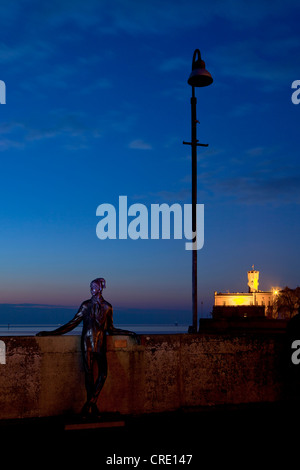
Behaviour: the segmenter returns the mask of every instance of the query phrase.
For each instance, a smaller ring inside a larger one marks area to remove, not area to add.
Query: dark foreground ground
[[[266,465],[265,469],[276,464],[276,468],[288,468],[298,464],[300,449],[300,406],[298,402],[214,407],[194,410],[183,410],[171,413],[137,416],[107,416],[102,419],[109,420],[122,420],[125,426],[99,429],[71,430],[65,431],[66,424],[80,422],[74,417],[57,417],[21,420],[0,421],[0,443],[2,462],[13,467],[21,465],[29,468],[67,468],[86,469],[137,468],[141,470],[145,468],[159,469],[166,468],[190,468],[207,469],[229,465],[234,468],[240,468]]]

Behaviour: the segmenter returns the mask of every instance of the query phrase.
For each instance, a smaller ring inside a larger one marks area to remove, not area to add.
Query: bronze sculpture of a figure
[[[138,336],[133,332],[121,329],[115,328],[113,324],[113,310],[112,305],[105,300],[102,295],[102,291],[106,286],[105,278],[97,278],[90,283],[90,288],[92,297],[82,303],[72,320],[56,329],[52,331],[42,331],[36,334],[38,336],[59,335],[64,334],[72,330],[83,321],[81,340],[81,346],[84,370],[85,374],[85,383],[87,398],[82,410],[82,417],[99,417],[99,411],[97,407],[97,400],[107,378],[106,336],[108,332],[109,334],[134,336],[139,341]],[[94,363],[97,367],[97,376],[94,380]]]

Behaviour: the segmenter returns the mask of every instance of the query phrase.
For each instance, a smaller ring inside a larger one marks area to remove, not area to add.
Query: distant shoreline
[[[79,306],[67,306],[40,304],[3,304],[0,304],[0,325],[62,325],[69,321],[77,312]],[[114,324],[139,325],[171,325],[180,324],[185,325],[190,324],[192,317],[191,309],[170,309],[134,308],[114,307]]]
[[[149,325],[145,324],[116,324],[116,327],[133,331],[139,334],[180,334],[188,332],[188,325],[173,324],[153,324]],[[35,336],[40,331],[52,331],[61,325],[59,324],[15,324],[0,324],[0,336]],[[81,328],[79,325],[78,327],[66,334],[76,336],[81,335]]]

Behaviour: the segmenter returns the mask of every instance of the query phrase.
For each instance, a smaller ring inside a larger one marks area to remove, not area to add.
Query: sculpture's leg
[[[88,349],[85,351],[83,351],[83,364],[85,375],[85,386],[86,390],[87,398],[85,405],[83,407],[82,411],[82,415],[85,416],[89,414],[90,412],[91,404],[91,400],[93,396],[94,392],[94,386],[93,363],[93,353]]]
[[[103,353],[98,353],[94,355],[95,360],[96,360],[98,372],[97,370],[97,378],[95,382],[93,391],[93,395],[90,400],[91,406],[91,411],[93,415],[95,415],[99,417],[100,413],[97,407],[96,403],[100,393],[105,383],[107,376],[107,361],[106,354],[105,352]]]

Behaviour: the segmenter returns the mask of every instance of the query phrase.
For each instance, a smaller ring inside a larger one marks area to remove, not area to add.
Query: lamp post
[[[184,142],[182,144],[191,145],[192,149],[192,228],[193,234],[196,234],[196,218],[197,196],[197,146],[203,146],[207,148],[208,144],[200,144],[197,138],[197,129],[196,129],[198,121],[196,115],[196,106],[197,100],[195,96],[195,87],[204,87],[210,85],[213,81],[211,74],[205,69],[205,63],[201,58],[201,54],[198,48],[194,52],[192,66],[192,70],[187,83],[192,86],[191,109],[191,142]],[[197,333],[197,250],[196,248],[192,250],[192,299],[193,323],[189,330],[190,333]]]

